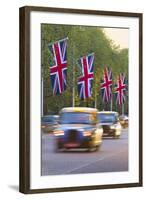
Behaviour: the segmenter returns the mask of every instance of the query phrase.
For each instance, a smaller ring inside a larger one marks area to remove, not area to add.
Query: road
[[[111,172],[128,171],[128,129],[123,129],[122,132],[121,137],[118,139],[108,138],[104,138],[100,149],[96,152],[87,152],[84,150],[75,150],[56,153],[54,150],[54,136],[50,134],[42,134],[42,158],[41,156],[42,162],[41,161],[42,167],[41,175],[56,175],[73,174],[90,173],[107,172]]]

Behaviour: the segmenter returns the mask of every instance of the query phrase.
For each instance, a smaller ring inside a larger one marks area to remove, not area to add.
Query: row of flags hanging
[[[103,102],[107,102],[107,103],[111,101],[112,99],[113,82],[112,71],[110,68],[106,67],[104,70],[103,77],[100,82],[100,86]],[[125,76],[122,72],[117,78],[116,83],[115,85],[114,83],[114,93],[116,97],[116,103],[120,105],[124,104],[125,100],[126,93],[128,84],[127,83]]]
[[[50,44],[48,46],[53,56],[54,63],[50,68],[50,76],[53,92],[54,95],[58,95],[65,91],[67,87],[67,43],[68,37]],[[86,56],[81,57],[78,61],[79,66],[81,66],[81,75],[78,79],[77,83],[78,87],[78,92],[80,99],[84,99],[89,98],[92,96],[92,91],[94,75],[93,69],[94,67],[93,62],[94,64],[94,53],[93,53]],[[113,84],[112,71],[110,68],[106,67],[104,70],[103,76],[101,80],[100,81],[100,86],[102,97],[103,102],[106,103],[111,101],[112,97]],[[125,98],[125,93],[127,88],[126,83],[125,75],[124,74],[120,74],[117,79],[115,86],[114,84],[114,89],[116,96],[116,103],[120,105],[124,104]]]

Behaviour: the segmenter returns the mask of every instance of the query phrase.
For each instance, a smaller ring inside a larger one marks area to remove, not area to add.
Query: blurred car
[[[103,131],[103,136],[111,136],[115,138],[119,138],[120,137],[122,128],[120,123],[119,121],[118,114],[117,112],[107,111],[101,111],[103,112],[98,112],[97,118],[99,121],[100,125],[102,125]]]
[[[48,133],[52,132],[55,128],[57,128],[59,116],[57,115],[45,115],[47,116],[43,116],[41,120],[41,126],[42,130],[44,133]]]
[[[87,148],[89,152],[90,151],[97,150],[101,144],[102,142],[102,138],[103,130],[101,126],[97,123],[97,119],[96,117],[97,113],[97,109],[92,108],[80,107],[69,107],[67,108],[63,108],[60,112],[59,124],[58,128],[54,130],[55,139],[56,143],[56,150],[77,148]]]
[[[129,123],[129,121],[128,116],[124,115],[121,115],[119,118],[121,125],[123,128],[127,128]]]

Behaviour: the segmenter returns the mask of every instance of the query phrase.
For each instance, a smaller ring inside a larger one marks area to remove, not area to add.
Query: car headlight
[[[85,136],[91,136],[91,131],[84,131],[83,134]]]
[[[111,124],[110,129],[115,129],[116,127],[116,125],[112,125]]]
[[[59,136],[64,135],[64,131],[62,130],[58,130],[54,131],[54,135],[56,136]]]

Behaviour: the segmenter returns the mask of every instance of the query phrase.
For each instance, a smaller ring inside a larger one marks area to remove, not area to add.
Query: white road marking
[[[126,150],[122,151],[120,151],[120,152],[109,155],[110,156],[105,156],[95,161],[85,164],[70,170],[64,172],[63,175],[64,173],[67,174],[73,172],[82,168],[86,167],[90,165],[98,162],[101,161],[105,160],[105,159],[113,157],[117,155],[125,152]]]

